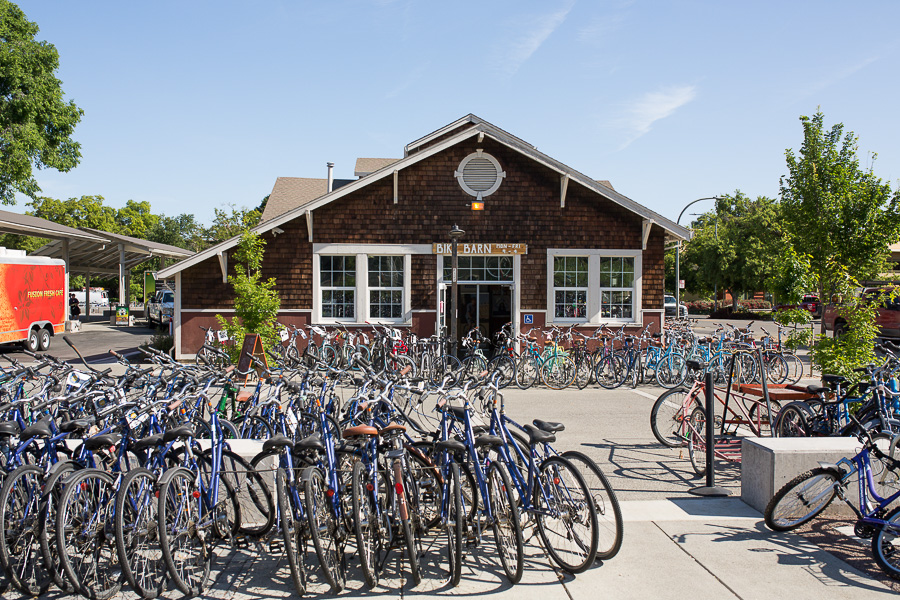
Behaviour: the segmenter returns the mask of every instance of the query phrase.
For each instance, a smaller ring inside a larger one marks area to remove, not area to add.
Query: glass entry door
[[[486,338],[490,339],[507,323],[511,321],[512,311],[512,286],[499,284],[458,284],[458,315],[457,330],[460,338],[465,337],[473,329],[477,327]],[[447,286],[445,307],[449,311],[449,299],[452,287]]]

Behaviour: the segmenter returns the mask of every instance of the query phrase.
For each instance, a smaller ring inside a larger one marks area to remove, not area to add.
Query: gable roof
[[[261,234],[302,216],[306,213],[337,200],[355,191],[391,175],[472,137],[479,136],[487,137],[520,153],[595,192],[601,196],[658,225],[674,238],[687,240],[691,238],[691,230],[677,224],[615,191],[612,187],[591,178],[538,151],[535,147],[479,118],[470,114],[406,146],[407,156],[359,179],[350,182],[326,194],[257,225],[251,231]],[[160,271],[159,277],[166,278],[227,250],[237,245],[241,236],[235,236],[189,258]],[[467,123],[472,125],[429,146],[428,142],[440,137]],[[410,149],[421,148],[410,153]]]
[[[395,163],[401,159],[394,158],[357,158],[354,175],[357,177],[363,177]]]
[[[303,206],[327,193],[327,179],[290,177],[280,177],[276,180],[260,219],[261,223],[267,221],[293,209]],[[355,180],[333,179],[333,190]]]

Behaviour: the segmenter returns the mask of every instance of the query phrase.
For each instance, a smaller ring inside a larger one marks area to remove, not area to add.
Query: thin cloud
[[[492,62],[494,69],[511,78],[538,50],[549,37],[563,24],[574,5],[574,1],[570,1],[563,8],[552,13],[520,17],[509,23],[509,27],[513,32],[510,37],[502,41],[494,49]]]
[[[681,107],[694,100],[697,94],[696,86],[690,85],[664,87],[657,91],[646,93],[635,101],[630,107],[623,118],[619,120],[618,125],[624,128],[628,133],[626,142],[619,149],[623,149],[642,136],[650,132],[654,123],[670,116]]]
[[[386,100],[390,100],[400,96],[403,94],[426,73],[429,67],[429,63],[426,63],[412,70],[405,79],[392,89],[387,92],[384,97]]]

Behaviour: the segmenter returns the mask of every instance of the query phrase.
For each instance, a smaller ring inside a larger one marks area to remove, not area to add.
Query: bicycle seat
[[[556,436],[552,433],[541,430],[530,424],[525,424],[524,428],[529,435],[529,444],[532,446],[539,443],[550,443],[556,441]]]
[[[821,380],[827,385],[834,385],[846,383],[847,381],[846,377],[838,375],[824,374],[821,376]]]
[[[25,438],[39,437],[40,438],[48,438],[52,436],[52,433],[50,427],[50,422],[47,420],[42,420],[29,426],[22,432],[20,437]]]
[[[465,444],[458,440],[451,439],[449,440],[440,441],[435,444],[435,448],[439,450],[444,450],[455,453],[459,452],[460,453],[465,452],[466,448]]]
[[[59,431],[68,433],[87,431],[94,422],[92,419],[84,418],[80,419],[76,419],[64,422],[59,427]]]
[[[266,452],[283,448],[290,448],[294,446],[293,440],[283,435],[276,435],[265,441],[262,448],[263,452]]]
[[[561,423],[553,422],[546,422],[538,419],[534,419],[533,424],[538,428],[548,433],[553,433],[565,430],[565,425]]]
[[[376,428],[368,425],[357,425],[359,426],[350,427],[344,430],[342,434],[343,439],[349,439],[359,437],[370,437],[377,436],[379,432]]]
[[[239,391],[236,396],[236,402],[243,403],[251,399],[253,395],[253,393],[249,391]]]
[[[18,435],[21,431],[21,429],[17,422],[13,421],[7,421],[3,422],[0,422],[0,435]]]
[[[163,435],[163,442],[166,443],[179,439],[194,437],[195,434],[192,425],[185,425],[166,431]]]
[[[298,441],[294,445],[294,451],[303,451],[307,450],[321,452],[325,452],[325,447],[320,434],[317,432],[309,436]]]
[[[136,451],[142,450],[151,447],[156,446],[161,444],[163,439],[163,434],[155,434],[138,440],[130,445],[130,449]]]
[[[85,448],[91,451],[100,450],[98,449],[114,446],[121,440],[122,436],[118,434],[103,434],[85,440],[84,443]]]
[[[491,435],[480,435],[474,439],[476,449],[477,448],[487,446],[493,447],[503,445],[503,440],[499,436]]]
[[[378,434],[383,437],[388,437],[394,435],[398,435],[406,432],[406,427],[402,425],[393,422],[379,431],[378,430]]]
[[[703,370],[706,366],[706,364],[700,361],[691,359],[687,361],[687,369],[695,371]]]
[[[806,391],[811,394],[816,395],[827,393],[831,391],[830,388],[813,384],[811,384],[806,386]]]

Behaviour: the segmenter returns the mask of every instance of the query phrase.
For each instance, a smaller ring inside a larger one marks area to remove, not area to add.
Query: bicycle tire
[[[68,479],[58,508],[57,540],[61,565],[72,587],[82,595],[94,600],[105,600],[116,594],[122,587],[118,571],[118,559],[114,536],[108,534],[114,526],[115,482],[111,475],[98,469],[85,469],[72,474]]]
[[[567,356],[560,355],[548,358],[541,366],[541,376],[544,383],[547,387],[556,390],[561,390],[566,388],[571,385],[575,378],[575,365],[571,358]]]
[[[583,478],[571,462],[560,456],[551,456],[542,462],[539,469],[539,480],[535,488],[535,506],[541,511],[536,514],[537,529],[545,548],[553,561],[565,571],[575,574],[585,571],[595,560],[599,542],[597,515],[592,496]]]
[[[339,593],[346,585],[346,559],[343,546],[337,535],[338,523],[331,505],[332,500],[326,494],[326,485],[324,475],[318,467],[308,467],[304,472],[304,500],[310,535],[316,554],[325,577],[331,587],[332,593]]]
[[[360,559],[361,568],[366,585],[371,589],[379,584],[380,568],[383,563],[386,547],[381,534],[382,529],[379,522],[375,496],[379,492],[375,488],[363,462],[359,460],[353,464],[351,489],[352,497],[352,516],[357,546],[357,553]]]
[[[706,474],[706,416],[704,411],[701,407],[696,407],[691,411],[687,440],[689,457],[694,473],[698,476],[702,476]]]
[[[788,367],[788,377],[785,383],[792,384],[797,384],[803,376],[805,368],[801,359],[793,353],[784,352],[779,355],[785,360]]]
[[[448,480],[445,485],[446,492],[444,504],[446,508],[445,530],[447,537],[447,567],[449,574],[448,579],[451,586],[455,587],[460,584],[462,568],[464,524],[465,518],[463,510],[459,464],[451,461]]]
[[[205,590],[210,573],[212,550],[208,541],[198,534],[195,524],[200,522],[201,498],[194,496],[194,492],[199,492],[197,488],[197,476],[186,468],[177,468],[166,471],[160,479],[157,512],[157,518],[160,547],[169,577],[179,591],[190,597],[199,595]]]
[[[900,580],[900,537],[896,532],[900,526],[900,506],[890,511],[884,518],[887,524],[879,529],[872,538],[872,553],[875,560],[884,573],[894,580]]]
[[[302,506],[298,506],[295,494],[290,492],[287,480],[287,472],[280,466],[275,473],[282,541],[284,542],[285,553],[289,566],[293,583],[298,596],[303,597],[307,590],[307,575],[305,566],[306,550],[306,540],[303,532],[306,525],[302,520],[303,513]]]
[[[612,354],[608,354],[597,362],[594,375],[595,379],[599,385],[605,389],[615,389],[621,386],[624,382],[628,373],[623,360],[618,355]]]
[[[765,524],[774,531],[783,532],[793,530],[810,521],[827,508],[836,495],[835,484],[841,480],[841,475],[832,469],[816,468],[800,474],[779,489],[767,505],[764,512]]]
[[[4,479],[0,498],[0,561],[8,579],[17,590],[29,595],[36,596],[47,591],[52,583],[52,577],[41,559],[40,543],[37,539],[39,528],[40,487],[44,473],[40,467],[26,464],[18,467]]]
[[[275,521],[276,510],[273,498],[269,487],[254,465],[238,454],[230,450],[223,450],[220,477],[231,484],[231,492],[238,505],[237,512],[240,516],[239,523],[235,533],[257,537],[264,535],[269,532]],[[211,447],[200,455],[211,460]]]
[[[476,378],[487,369],[487,362],[481,355],[470,355],[462,360],[462,373],[460,379],[461,380],[468,378]]]
[[[585,389],[589,384],[593,376],[594,367],[590,359],[590,355],[583,355],[580,360],[576,362],[576,371],[574,383],[579,390]]]
[[[497,384],[500,389],[505,388],[516,380],[516,364],[509,355],[504,354],[493,358],[487,365],[488,370],[492,373],[499,370],[500,374]]]
[[[451,355],[445,354],[435,361],[432,367],[432,374],[429,382],[436,386],[440,386],[445,378],[452,377],[448,383],[450,387],[454,386],[458,381],[461,375],[463,368],[462,364],[459,359]]]
[[[683,385],[687,375],[687,362],[683,356],[678,352],[667,354],[660,358],[656,366],[656,380],[659,386],[670,389]]]
[[[614,557],[620,550],[623,539],[624,525],[621,509],[615,492],[604,473],[596,462],[584,454],[578,451],[566,451],[561,455],[570,461],[583,477],[593,500],[598,522],[598,543],[595,560],[608,560]]]
[[[655,438],[662,444],[668,447],[681,447],[687,445],[686,427],[684,423],[685,416],[689,417],[694,405],[702,406],[699,388],[693,394],[688,388],[676,388],[665,392],[658,397],[651,410],[650,417],[650,425]]]
[[[119,562],[124,577],[133,591],[144,600],[151,600],[161,595],[165,589],[166,579],[166,567],[158,541],[157,530],[157,500],[155,494],[157,476],[151,471],[144,468],[130,470],[123,478],[116,496],[115,515],[115,536]]]
[[[774,426],[775,430],[774,435],[777,437],[810,437],[809,419],[812,415],[812,411],[802,402],[791,402],[780,410],[777,415]]]
[[[499,462],[492,462],[488,469],[487,478],[488,492],[494,519],[492,523],[493,531],[498,552],[503,569],[511,584],[515,584],[521,581],[524,568],[524,543],[517,501],[513,494],[513,487],[504,467]]]
[[[246,439],[262,441],[268,440],[272,435],[272,427],[266,420],[257,415],[248,415],[235,420],[234,425],[238,435],[238,439]]]
[[[55,584],[61,591],[70,592],[74,591],[67,578],[60,562],[56,537],[56,526],[59,502],[64,489],[65,479],[76,470],[76,464],[72,461],[59,461],[52,469],[43,490],[40,513],[41,517],[40,526],[42,530],[39,536],[42,558],[47,569]]]
[[[516,384],[521,389],[527,389],[533,385],[538,378],[539,370],[537,359],[533,356],[529,354],[524,354],[519,360],[516,369]]]

